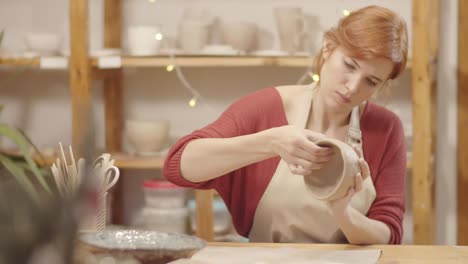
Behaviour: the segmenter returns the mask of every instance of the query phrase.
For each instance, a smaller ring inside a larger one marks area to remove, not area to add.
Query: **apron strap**
[[[348,143],[352,145],[353,144],[355,144],[362,148],[362,134],[360,128],[360,127],[359,106],[355,106],[352,110],[348,132]]]

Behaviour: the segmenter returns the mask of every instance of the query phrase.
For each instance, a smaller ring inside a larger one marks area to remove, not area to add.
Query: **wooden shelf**
[[[132,155],[125,153],[112,153],[112,157],[116,162],[116,166],[120,169],[162,169],[163,167],[165,157],[143,157]],[[412,169],[412,161],[408,159],[407,166],[408,170]]]
[[[4,58],[0,57],[0,65],[20,66],[39,66],[40,64],[40,59],[39,57],[29,58]]]
[[[164,164],[165,156],[157,156],[147,157],[137,156],[126,153],[118,152],[120,153],[111,153],[111,157],[115,160],[115,165],[120,169],[162,169]],[[33,155],[34,160],[41,166],[51,166],[55,161],[57,157],[51,156],[44,156],[44,159],[42,159],[37,155]],[[20,156],[19,151],[17,150],[0,150],[0,152],[5,153],[12,155]],[[408,170],[412,169],[412,160],[408,160],[407,165]]]
[[[177,56],[173,59],[167,56],[139,57],[123,56],[121,59],[121,67],[166,67],[167,65],[174,64],[185,67],[260,67],[265,66],[288,67],[309,67],[313,62],[313,58],[305,56],[277,57],[244,56]],[[92,58],[92,65],[98,68],[98,58]],[[411,62],[409,59],[407,67],[411,68]]]
[[[64,70],[68,68],[68,57],[60,56],[43,56],[45,57],[22,58],[4,57],[0,57],[0,65],[14,66],[19,67],[33,67],[43,69],[57,69]]]
[[[115,161],[115,165],[120,169],[159,169],[163,168],[164,161],[165,157],[160,156],[150,157],[144,157],[132,155],[125,153],[112,153],[111,156]]]
[[[51,156],[49,156],[43,155],[42,159],[38,154],[33,154],[33,160],[40,166],[50,166],[55,162],[56,158],[57,157]],[[1,149],[0,152],[1,153],[11,156],[21,157],[22,155],[19,150],[20,149]]]
[[[244,67],[267,66],[303,67],[309,66],[312,62],[312,58],[303,56],[304,57],[269,57],[247,56],[177,56],[173,59],[167,56],[139,57],[123,56],[121,59],[121,63],[122,67],[166,67],[167,65],[176,63],[177,65],[187,67]],[[98,66],[98,58],[92,58],[92,66]]]

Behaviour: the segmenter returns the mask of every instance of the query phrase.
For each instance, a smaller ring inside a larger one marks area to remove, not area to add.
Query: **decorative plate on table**
[[[206,246],[206,242],[199,238],[192,236],[176,233],[169,233],[156,231],[136,230],[105,230],[99,232],[85,233],[79,234],[79,242],[93,254],[108,255],[117,258],[125,258],[132,257],[144,264],[159,264],[168,263],[175,260],[183,258],[189,258],[194,254]]]

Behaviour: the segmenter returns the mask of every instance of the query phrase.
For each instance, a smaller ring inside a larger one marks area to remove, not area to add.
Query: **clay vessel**
[[[330,201],[344,197],[349,189],[354,186],[355,176],[360,171],[359,164],[359,158],[357,154],[351,146],[339,140],[331,138],[326,138],[316,142],[316,144],[322,147],[328,147],[333,148],[334,153],[331,159],[326,163],[324,167],[318,170],[314,170],[312,174],[304,177],[305,183],[312,195],[321,200]]]
[[[126,120],[126,131],[127,137],[130,143],[134,149],[137,155],[146,156],[150,156],[155,154],[163,149],[169,138],[169,133],[170,125],[168,120],[150,121]]]

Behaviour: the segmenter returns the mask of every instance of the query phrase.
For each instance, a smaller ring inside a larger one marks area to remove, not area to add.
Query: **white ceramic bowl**
[[[25,36],[25,43],[27,47],[30,51],[38,52],[42,55],[53,55],[59,52],[62,40],[60,36],[56,34],[38,33],[32,33]]]
[[[126,131],[127,137],[130,143],[135,151],[137,155],[154,155],[160,151],[164,148],[169,138],[169,133],[170,125],[168,120],[152,121],[148,121],[126,120]]]

